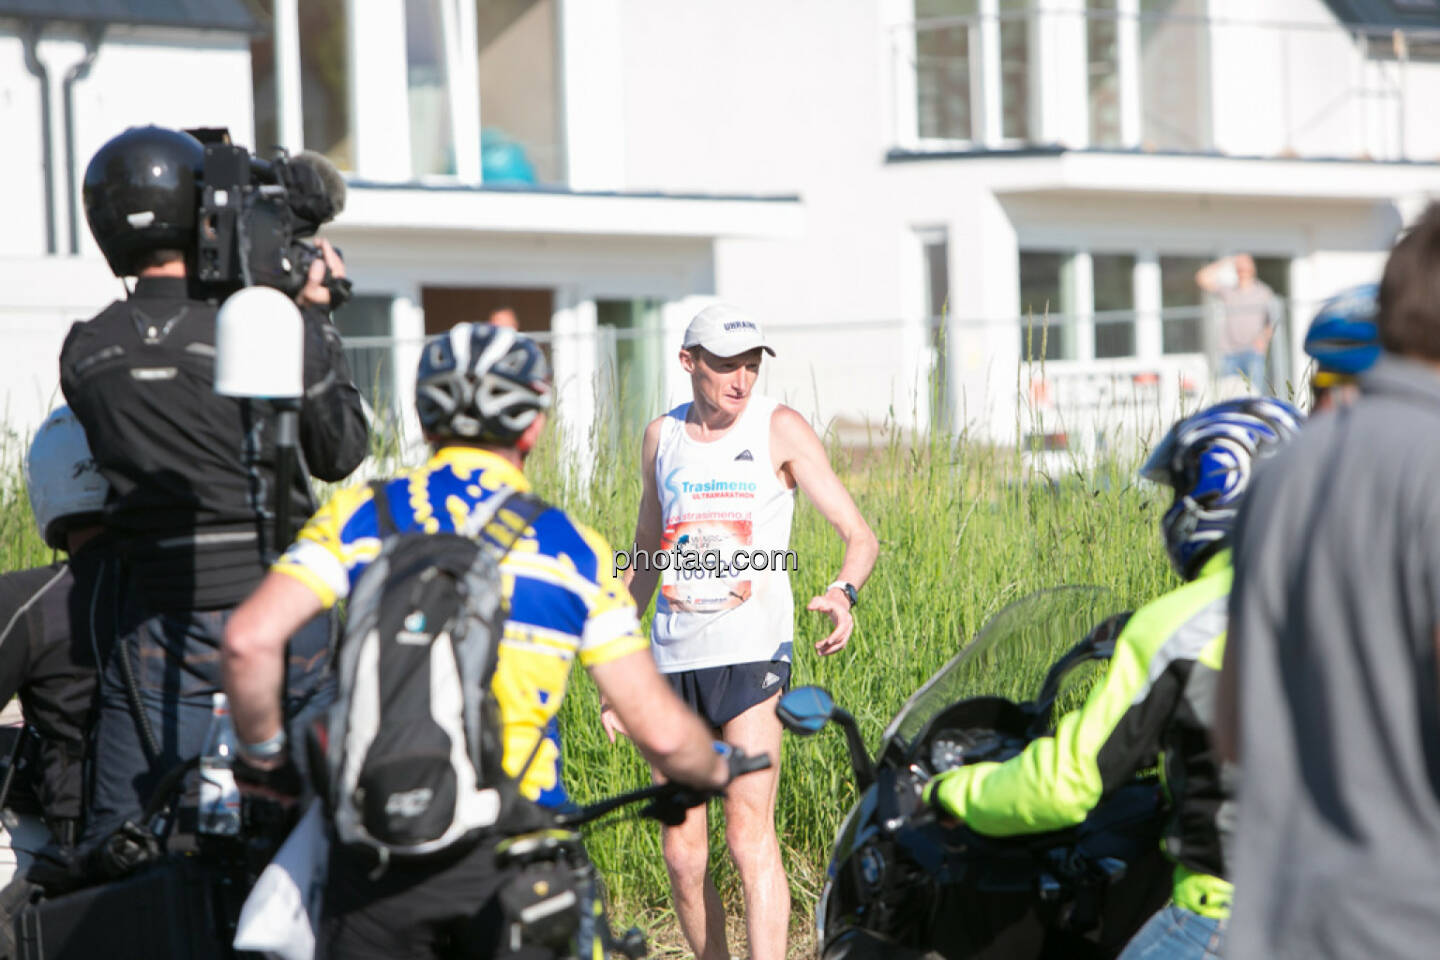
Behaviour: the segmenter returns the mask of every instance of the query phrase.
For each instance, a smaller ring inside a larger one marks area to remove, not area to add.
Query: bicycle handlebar
[[[671,782],[662,784],[655,784],[598,801],[572,812],[561,814],[556,817],[556,825],[564,827],[574,827],[592,822],[618,809],[637,803],[687,792],[709,796],[716,795],[720,791],[698,791],[681,783]],[[772,762],[768,752],[752,756],[735,749],[730,758],[731,779],[770,767]]]

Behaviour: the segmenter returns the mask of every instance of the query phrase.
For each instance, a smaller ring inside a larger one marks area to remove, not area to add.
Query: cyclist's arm
[[[638,510],[633,546],[634,551],[659,551],[663,529],[661,506],[655,479],[655,468],[662,418],[654,419],[647,427],[642,442],[642,497]],[[635,559],[632,555],[630,567],[622,574],[622,581],[628,588],[638,610],[642,613],[648,605],[659,581],[660,573],[648,563],[637,573]]]
[[[248,744],[260,743],[277,734],[283,721],[284,656],[286,640],[301,626],[348,594],[352,569],[379,549],[378,540],[357,540],[354,514],[372,500],[369,488],[361,487],[339,491],[307,522],[295,541],[253,592],[232,614],[226,625],[222,649],[223,680],[238,738]],[[362,532],[373,534],[374,519],[367,516]],[[346,529],[352,533],[347,544]]]
[[[1060,719],[1054,736],[1034,740],[1019,755],[1004,763],[977,763],[937,776],[927,788],[927,796],[980,833],[997,836],[1021,835],[1064,828],[1082,822],[1103,796],[1157,757],[1159,736],[1172,712],[1180,691],[1173,674],[1166,673],[1150,683],[1147,649],[1156,646],[1146,634],[1146,622],[1138,613],[1121,633],[1107,672],[1081,708]]]
[[[682,703],[659,673],[648,648],[590,666],[589,671],[604,701],[611,706],[646,759],[666,777],[701,789],[720,789],[728,780],[729,762],[715,752],[712,735],[701,720]]]
[[[232,615],[227,624],[222,649],[223,682],[228,699],[237,736],[244,743],[261,743],[280,731],[283,720],[280,692],[284,686],[284,649],[289,636],[324,609],[321,597],[306,583],[287,573],[271,572]]]

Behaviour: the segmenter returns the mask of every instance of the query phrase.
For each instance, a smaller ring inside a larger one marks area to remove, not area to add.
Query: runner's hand
[[[629,738],[628,732],[613,708],[606,707],[601,710],[601,718],[602,726],[612,744],[616,742],[617,734]]]
[[[813,597],[806,606],[808,610],[821,612],[829,616],[834,624],[834,630],[826,637],[816,642],[815,647],[818,653],[823,656],[835,653],[844,648],[848,642],[854,626],[849,599],[839,589],[831,589],[824,594]]]

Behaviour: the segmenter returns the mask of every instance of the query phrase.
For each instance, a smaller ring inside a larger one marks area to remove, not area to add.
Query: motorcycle
[[[986,837],[938,815],[921,801],[922,786],[934,775],[966,764],[1007,761],[1034,739],[1052,732],[1055,719],[1081,702],[1086,675],[1093,680],[1109,658],[1128,614],[1106,615],[1117,608],[1109,592],[1094,588],[1068,587],[1035,593],[1006,607],[989,620],[975,638],[913,694],[885,730],[873,761],[854,718],[818,686],[796,687],[782,697],[776,709],[784,727],[796,736],[812,736],[833,722],[843,729],[859,797],[839,828],[815,918],[822,960],[890,960],[1061,957],[1085,960],[1113,957],[1169,896],[1171,866],[1160,853],[1161,793],[1156,774],[1142,775],[1112,793],[1077,827],[1028,836]],[[1048,661],[1058,649],[1065,651],[1046,672],[1032,700],[981,693],[1008,677],[1017,689],[1034,689],[1025,664]]]

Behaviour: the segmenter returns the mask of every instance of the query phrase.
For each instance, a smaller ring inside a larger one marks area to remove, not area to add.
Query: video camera
[[[316,245],[305,241],[344,209],[346,185],[339,171],[323,156],[308,150],[292,157],[280,147],[268,161],[232,143],[226,128],[202,128],[185,130],[204,145],[202,189],[196,221],[195,278],[202,286],[228,293],[245,286],[261,285],[274,288],[293,298],[304,288],[312,263],[323,255]],[[328,278],[334,306],[348,297],[348,284]]]

